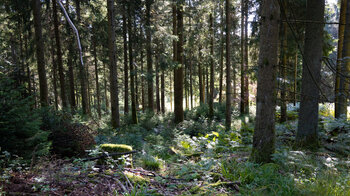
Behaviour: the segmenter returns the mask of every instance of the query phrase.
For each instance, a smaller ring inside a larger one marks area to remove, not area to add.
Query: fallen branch
[[[124,170],[125,170],[132,173],[138,173],[144,176],[151,177],[159,177],[166,180],[181,181],[192,181],[189,179],[176,178],[166,177],[162,176],[154,172],[145,170],[135,169],[124,168]]]
[[[80,40],[79,33],[73,22],[71,20],[66,10],[63,5],[62,6],[61,0],[57,0],[57,2],[62,10],[66,19],[73,30],[75,32],[77,40],[78,47],[80,56],[81,66],[84,67],[83,57],[81,44]]]
[[[119,156],[133,154],[140,152],[138,151],[128,151],[130,152],[118,153],[108,153],[108,154],[106,153],[101,155],[97,157],[94,157],[82,159],[82,161],[89,161],[101,159],[107,157],[115,156]]]

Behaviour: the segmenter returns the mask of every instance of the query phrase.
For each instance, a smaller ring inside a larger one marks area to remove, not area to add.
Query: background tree
[[[271,0],[264,0],[261,5],[261,18],[260,41],[260,48],[257,79],[258,87],[257,85],[256,116],[255,129],[253,139],[253,147],[251,157],[253,161],[260,163],[271,161],[271,156],[274,152],[275,148],[275,111],[276,99],[275,95],[276,87],[276,69],[278,61],[278,45],[279,29],[280,7],[277,1]]]
[[[305,33],[305,40],[303,62],[303,73],[301,91],[301,96],[299,116],[298,127],[296,142],[300,146],[314,147],[318,145],[318,135],[317,131],[318,127],[318,110],[320,90],[319,88],[321,77],[321,68],[323,44],[323,25],[314,23],[306,26]],[[309,0],[307,4],[307,19],[313,21],[324,21],[325,0],[318,1],[314,0]]]

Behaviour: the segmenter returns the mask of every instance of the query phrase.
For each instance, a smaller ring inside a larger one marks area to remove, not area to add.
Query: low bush
[[[2,151],[8,151],[14,154],[16,154],[25,158],[30,158],[33,154],[40,155],[44,155],[49,152],[50,144],[48,141],[49,132],[45,132],[39,128],[42,122],[38,110],[33,109],[34,101],[32,97],[26,95],[25,89],[21,86],[16,86],[15,82],[9,78],[1,74],[0,75],[0,147]]]

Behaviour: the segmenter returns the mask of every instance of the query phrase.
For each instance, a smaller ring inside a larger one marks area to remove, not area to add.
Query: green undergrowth
[[[326,146],[314,152],[302,151],[294,149],[295,138],[297,127],[298,107],[291,106],[288,111],[287,116],[288,121],[282,124],[276,124],[276,152],[273,156],[274,163],[261,165],[249,162],[254,126],[254,121],[248,116],[235,116],[232,125],[232,130],[226,131],[224,125],[224,107],[216,103],[215,108],[216,113],[214,119],[208,119],[208,106],[204,105],[185,112],[185,121],[176,126],[172,123],[173,114],[160,115],[140,114],[140,125],[127,125],[117,130],[109,130],[108,134],[96,137],[103,142],[110,141],[131,145],[136,149],[147,153],[135,157],[136,167],[141,167],[148,170],[156,171],[163,175],[185,180],[192,185],[184,195],[232,194],[245,195],[349,195],[350,185],[348,172],[349,166],[347,157],[350,153],[348,132],[350,125],[346,120],[336,120],[331,117],[332,111],[323,105],[320,110],[320,137],[322,146]],[[275,117],[279,118],[278,111]],[[331,147],[336,150],[330,151]]]
[[[233,111],[232,130],[226,130],[224,116],[218,113],[224,112],[224,106],[215,103],[216,116],[212,119],[208,119],[208,107],[204,105],[185,112],[185,121],[176,126],[173,122],[173,114],[155,115],[148,113],[139,113],[139,125],[129,125],[130,116],[122,116],[122,126],[116,130],[109,127],[108,118],[103,117],[99,124],[96,137],[97,147],[89,152],[91,157],[98,156],[105,152],[118,152],[120,148],[127,151],[135,150],[139,152],[128,157],[122,157],[125,164],[120,164],[121,157],[105,159],[104,174],[110,176],[119,176],[124,183],[127,178],[135,187],[123,195],[162,195],[166,194],[179,195],[296,195],[350,195],[350,177],[349,173],[350,161],[350,123],[345,119],[334,119],[328,107],[322,106],[320,110],[319,130],[320,148],[313,151],[309,151],[295,148],[295,137],[297,129],[297,107],[291,107],[288,112],[289,120],[283,124],[276,123],[276,150],[273,156],[273,163],[260,165],[249,161],[253,141],[254,121],[250,116],[236,116],[237,110]],[[87,173],[90,181],[102,176],[93,169],[98,161],[85,162],[78,160],[71,166],[83,168],[81,172]],[[7,170],[2,175],[2,179],[9,178],[13,170]],[[5,153],[1,156],[6,157],[6,165],[12,162],[10,156]],[[130,169],[121,172],[123,167]],[[3,166],[5,163],[0,161]]]

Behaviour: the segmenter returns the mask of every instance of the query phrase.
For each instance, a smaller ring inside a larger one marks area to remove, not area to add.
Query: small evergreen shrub
[[[34,152],[37,155],[44,155],[49,152],[50,144],[48,141],[49,132],[42,131],[40,128],[41,122],[42,122],[38,111],[32,108],[34,102],[32,97],[26,95],[25,90],[22,86],[16,86],[14,81],[0,73],[0,147],[2,151],[7,151],[25,158],[31,158]]]

